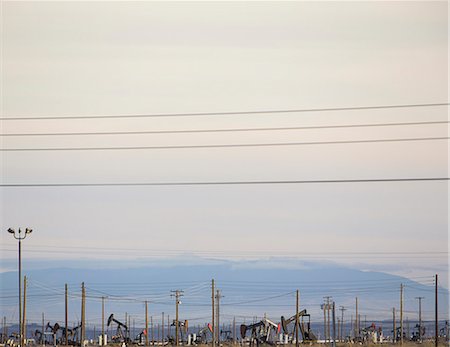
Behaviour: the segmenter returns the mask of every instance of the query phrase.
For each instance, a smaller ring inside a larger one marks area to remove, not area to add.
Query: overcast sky
[[[3,2],[2,7],[2,117],[88,115],[109,115],[268,110],[432,103],[448,101],[448,11],[446,2],[232,2],[225,3],[93,2]],[[366,269],[375,269],[407,275],[439,273],[447,279],[448,265],[446,254],[396,255],[391,252],[446,252],[448,248],[448,194],[446,182],[399,182],[395,183],[301,185],[145,187],[1,188],[2,270],[11,269],[8,259],[15,258],[16,242],[5,232],[8,227],[31,227],[36,231],[26,242],[26,259],[118,258],[151,257],[193,255],[205,257],[238,258],[272,256],[305,257],[305,253],[316,253],[307,259],[335,261]],[[2,183],[151,182],[439,177],[448,177],[448,140],[408,142],[271,147],[96,151],[1,152]],[[15,133],[211,129],[437,121],[447,120],[447,106],[397,109],[336,112],[161,118],[1,121],[2,134]],[[2,148],[141,146],[294,142],[449,136],[446,124],[430,125],[227,133],[91,136],[1,137]],[[384,256],[363,255],[342,256],[342,252],[388,252]]]

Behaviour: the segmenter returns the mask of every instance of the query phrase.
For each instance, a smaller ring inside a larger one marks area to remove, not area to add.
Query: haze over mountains
[[[380,272],[361,271],[330,264],[325,265],[311,262],[291,262],[284,266],[279,262],[260,262],[205,261],[201,264],[193,262],[184,264],[158,262],[151,266],[125,268],[118,263],[116,268],[112,268],[115,262],[111,262],[109,268],[98,269],[93,261],[90,267],[56,267],[24,271],[29,280],[27,303],[27,315],[29,322],[40,322],[42,311],[49,322],[62,321],[64,316],[64,284],[69,283],[69,321],[75,323],[79,320],[81,283],[85,282],[87,297],[87,314],[88,324],[95,325],[101,323],[101,297],[106,297],[106,316],[113,312],[118,318],[130,314],[136,325],[143,323],[144,301],[149,301],[149,314],[159,321],[163,311],[173,317],[175,304],[170,291],[177,289],[184,290],[179,318],[189,319],[192,324],[202,324],[209,321],[211,312],[211,279],[215,278],[216,288],[221,290],[221,320],[229,323],[235,316],[238,321],[250,321],[257,317],[267,316],[277,321],[281,315],[291,316],[295,308],[295,290],[300,289],[300,309],[306,308],[311,315],[311,320],[320,322],[324,317],[320,307],[324,296],[332,296],[337,308],[343,305],[346,309],[344,320],[348,322],[355,313],[355,297],[359,302],[359,312],[362,321],[391,319],[393,306],[399,309],[400,283],[404,284],[404,318],[412,321],[418,319],[418,302],[416,297],[422,297],[422,320],[432,320],[434,316],[434,297],[433,274],[410,279]],[[17,271],[0,273],[2,311],[9,321],[17,320]],[[448,319],[448,289],[439,287],[439,319]]]

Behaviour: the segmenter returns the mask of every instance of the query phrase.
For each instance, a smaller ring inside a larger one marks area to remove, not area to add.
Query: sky
[[[448,136],[448,124],[270,131],[165,134],[72,136],[3,136],[17,133],[96,132],[288,127],[435,121],[448,121],[448,106],[321,112],[98,119],[12,120],[21,117],[202,113],[440,103],[448,103],[448,4],[443,2],[41,2],[2,1],[2,49],[1,148],[157,146],[307,142]],[[448,186],[446,181],[426,182],[205,186],[71,187],[1,187],[1,248],[0,271],[15,270],[16,243],[5,229],[32,227],[34,232],[24,243],[24,262],[31,267],[66,264],[76,260],[96,260],[98,267],[108,262],[150,263],[155,259],[200,257],[206,259],[240,259],[281,258],[289,267],[289,258],[337,263],[364,270],[376,270],[408,276],[441,274],[444,285],[448,280]],[[24,183],[176,182],[448,177],[448,141],[444,140],[296,146],[80,151],[1,151],[1,184]]]

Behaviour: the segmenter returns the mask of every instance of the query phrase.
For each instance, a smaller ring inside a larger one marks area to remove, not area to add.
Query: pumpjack
[[[37,340],[39,344],[44,344],[43,337],[44,336],[42,332],[40,330],[36,329],[34,333],[34,338],[35,336],[36,342]]]
[[[147,334],[146,330],[144,329],[137,335],[136,336],[134,340],[134,343],[140,345],[144,345],[145,343],[145,337]]]
[[[57,323],[56,323],[52,326],[51,327],[50,322],[48,322],[46,328],[46,330],[50,330],[51,334],[52,332],[53,340],[53,345],[56,346],[58,342],[57,339],[57,333],[60,328],[60,325]]]
[[[272,332],[279,333],[281,329],[280,325],[275,323],[265,317],[264,319],[256,323],[248,325],[243,324],[240,326],[241,338],[245,339],[248,331],[251,331],[250,340],[250,346],[253,346],[255,342],[257,347],[260,344],[274,344],[271,339]]]
[[[127,343],[130,342],[128,336],[128,326],[119,321],[114,318],[114,314],[111,314],[108,319],[107,324],[108,328],[113,322],[117,325],[116,334],[111,337],[113,338],[111,338],[113,342],[123,342]],[[126,334],[123,333],[122,328],[124,329],[125,333]]]
[[[213,333],[212,326],[208,323],[205,327],[201,328],[197,333],[198,334],[192,334],[188,335],[188,345],[193,344],[193,345],[200,344],[206,344],[207,342],[207,336],[208,332]]]
[[[294,336],[296,327],[295,326],[295,322],[298,316],[298,320],[299,330],[301,333],[303,341],[316,341],[317,338],[311,329],[310,318],[310,314],[308,314],[306,309],[305,309],[297,313],[299,315],[294,315],[286,320],[282,315],[281,318],[281,325],[284,333],[291,337],[291,341],[294,341]],[[294,329],[290,334],[288,327],[291,322],[294,322]],[[307,318],[307,322],[305,322],[305,318]]]
[[[187,334],[188,330],[188,320],[183,320],[185,321],[179,320],[178,323],[178,329],[180,336],[180,340],[178,341],[182,341],[184,340],[184,336]],[[171,326],[172,326],[176,327],[177,323],[177,321],[175,320],[173,320]],[[174,338],[172,342],[176,342]],[[170,337],[169,339],[169,343],[171,341]]]

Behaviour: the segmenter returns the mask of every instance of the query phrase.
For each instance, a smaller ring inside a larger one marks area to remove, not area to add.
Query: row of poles
[[[21,241],[25,239],[28,235],[32,233],[32,229],[26,228],[24,234],[19,227],[18,232],[13,229],[9,228],[8,233],[12,234],[18,242],[19,289],[19,347],[24,346],[25,327],[26,317],[26,283],[27,279],[25,275],[24,280],[23,313],[22,312],[22,285],[21,262]],[[216,341],[220,344],[220,300],[222,297],[220,290],[216,290],[214,278],[211,283],[212,293],[211,297],[212,301],[212,347],[216,347]],[[175,298],[176,313],[175,322],[175,345],[179,346],[179,322],[178,307],[180,303],[180,297],[184,295],[182,290],[175,290],[171,292],[171,296]],[[324,313],[325,331],[326,329],[326,310],[328,313],[328,328],[330,319],[330,309],[332,309],[333,317],[333,346],[335,346],[335,302],[330,303],[331,297],[325,297],[326,302],[323,306]],[[84,283],[82,283],[81,318],[81,341],[85,341],[85,313],[86,295]],[[435,346],[438,346],[439,329],[438,328],[438,276],[436,273],[435,278]],[[400,287],[400,343],[403,344],[403,283]],[[65,341],[67,346],[68,340],[68,288],[66,283],[65,288]],[[145,344],[148,345],[148,301],[145,301]],[[104,297],[102,297],[102,345],[104,345],[105,328],[104,325]],[[299,292],[297,289],[296,294],[296,326],[298,328],[299,296]],[[355,337],[358,324],[358,300],[356,297]],[[393,308],[393,334],[396,335],[395,316],[395,308]],[[298,329],[296,328],[296,345],[298,347],[299,340]],[[419,298],[419,313],[421,309],[421,297]],[[419,331],[421,331],[421,320],[419,326]],[[342,308],[342,315],[344,311]],[[164,330],[162,335],[164,336]]]
[[[335,347],[336,337],[336,315],[335,302],[331,300],[332,296],[326,296],[324,304],[321,305],[324,315],[324,331],[325,341],[330,343]],[[212,317],[212,346],[215,347],[217,342],[220,346],[220,301],[223,296],[220,290],[216,288],[214,278],[211,283]],[[404,285],[400,284],[400,309],[399,316],[400,329],[399,339],[397,339],[396,314],[395,308],[392,309],[393,315],[393,342],[399,342],[403,345],[404,337],[403,311],[404,301]],[[23,310],[21,314],[19,329],[19,340],[23,347],[26,334],[27,276],[23,277]],[[179,346],[179,310],[180,298],[184,295],[182,290],[178,289],[171,291],[171,296],[175,298],[175,345]],[[83,281],[81,285],[81,341],[85,340],[86,331],[85,327],[86,317],[86,289]],[[436,347],[438,340],[438,276],[436,273],[435,278],[435,335]],[[359,311],[358,299],[356,296],[355,301],[355,311],[354,337],[359,338],[361,330],[361,323]],[[65,283],[65,325],[64,336],[65,344],[68,345],[68,285]],[[103,295],[102,300],[102,334],[101,345],[104,345],[105,327],[105,298]],[[145,345],[148,345],[148,329],[149,325],[148,314],[148,301],[145,301]],[[338,321],[338,340],[343,339],[343,331],[344,313],[345,309],[342,305],[340,308],[342,315],[340,322]],[[422,334],[421,306],[421,302],[424,297],[416,297],[419,302],[419,334]],[[296,292],[296,322],[295,326],[298,327],[299,298],[299,289]],[[162,335],[164,344],[164,311],[162,314]],[[333,338],[331,338],[330,315],[330,311],[332,315],[332,320]],[[236,333],[235,328],[235,320],[233,320],[233,340],[235,340]],[[295,330],[297,344],[299,340],[298,329]],[[153,342],[153,321],[151,316],[152,337]],[[170,330],[170,319],[167,315],[168,325]]]

